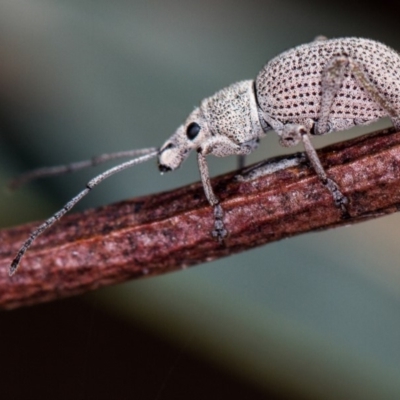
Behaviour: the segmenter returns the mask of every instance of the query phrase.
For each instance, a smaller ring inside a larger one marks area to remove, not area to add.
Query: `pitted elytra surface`
[[[335,57],[345,56],[353,59],[366,75],[382,96],[388,100],[400,115],[400,61],[399,54],[385,45],[372,40],[355,38],[345,38],[322,41],[317,41],[291,49],[279,55],[266,64],[258,75],[256,81],[258,101],[263,112],[268,115],[271,120],[282,123],[301,123],[306,117],[317,121],[322,94],[321,78],[326,64]],[[336,95],[329,116],[330,127],[329,132],[344,129],[354,125],[367,123],[386,115],[385,111],[356,80],[349,70],[345,75],[340,88]]]

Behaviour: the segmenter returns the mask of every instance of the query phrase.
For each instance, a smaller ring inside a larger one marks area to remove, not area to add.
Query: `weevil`
[[[346,214],[348,201],[335,181],[328,177],[311,142],[310,137],[348,129],[356,125],[366,125],[382,117],[389,116],[395,128],[400,130],[400,54],[385,45],[369,39],[351,38],[328,39],[318,36],[313,42],[290,49],[275,57],[262,68],[255,80],[247,80],[236,83],[203,100],[161,148],[151,148],[104,155],[93,159],[64,166],[39,169],[23,175],[14,181],[15,186],[37,178],[75,170],[117,158],[140,156],[108,170],[88,182],[85,189],[72,199],[61,209],[36,229],[21,247],[10,267],[10,276],[16,271],[21,259],[36,237],[58,220],[99,183],[115,173],[158,156],[158,167],[161,173],[178,169],[192,150],[196,150],[199,169],[205,195],[214,212],[214,226],[211,230],[212,236],[221,241],[229,234],[223,223],[224,212],[211,186],[206,156],[210,154],[220,157],[231,155],[248,155],[256,149],[261,139],[272,129],[277,133],[281,145],[287,147],[296,146],[300,141],[304,146],[306,154],[321,183],[331,192],[335,204]]]

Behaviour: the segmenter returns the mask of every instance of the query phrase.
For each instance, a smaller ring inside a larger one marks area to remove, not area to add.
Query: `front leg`
[[[198,165],[202,183],[207,200],[213,208],[214,212],[214,228],[212,231],[212,236],[222,242],[228,233],[223,222],[224,213],[218,199],[213,190],[211,185],[208,166],[206,160],[206,154],[212,154],[221,157],[229,155],[245,155],[250,153],[258,146],[259,140],[257,139],[253,139],[240,144],[234,142],[225,136],[215,136],[209,140],[201,147],[197,151]]]
[[[213,208],[214,212],[214,228],[211,233],[214,238],[218,239],[221,243],[227,235],[227,231],[225,228],[223,221],[224,212],[212,188],[210,180],[209,171],[205,156],[202,153],[200,148],[197,153],[198,159],[198,164],[202,183],[205,194],[208,201]]]

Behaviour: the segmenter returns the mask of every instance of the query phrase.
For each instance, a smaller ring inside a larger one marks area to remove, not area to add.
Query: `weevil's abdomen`
[[[258,75],[256,81],[257,99],[267,123],[276,129],[278,125],[289,123],[300,123],[306,119],[317,121],[322,93],[321,86],[322,73],[327,62],[336,56],[347,56],[353,59],[380,93],[400,115],[400,57],[398,53],[385,45],[372,40],[356,38],[344,38],[314,42],[296,47],[281,54],[273,59],[265,65]],[[355,80],[347,68],[343,83],[335,98],[329,117],[330,132],[349,128],[358,124],[367,124],[388,114],[384,111]]]

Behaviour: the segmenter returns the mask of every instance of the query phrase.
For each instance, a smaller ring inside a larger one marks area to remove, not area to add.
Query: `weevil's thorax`
[[[219,156],[223,156],[235,153],[231,146],[224,145],[225,140],[219,140],[220,136],[238,145],[258,139],[265,134],[260,123],[259,110],[256,102],[254,82],[249,80],[236,83],[203,100],[199,108],[195,109],[178,129],[165,143],[160,149],[158,158],[159,168],[162,172],[173,170],[179,167],[188,156],[193,149],[207,148],[211,143],[212,154]],[[264,122],[263,126],[266,131],[271,128]]]
[[[233,84],[219,91],[211,97],[204,99],[201,103],[200,108],[205,120],[207,121],[210,130],[213,136],[221,135],[226,137],[235,143],[240,144],[262,136],[264,135],[260,122],[254,89],[254,81],[248,80]]]
[[[322,93],[321,86],[321,79],[324,68],[328,61],[335,57],[346,56],[354,60],[381,94],[397,107],[400,115],[400,58],[398,53],[381,43],[366,39],[354,38],[337,39],[318,41],[296,47],[281,54],[265,65],[258,75],[256,81],[257,100],[265,120],[275,129],[285,123],[301,123],[306,119],[317,120]],[[329,117],[330,132],[349,128],[355,125],[371,122],[385,115],[382,109],[357,82],[351,73],[347,71],[342,86],[336,95]]]

